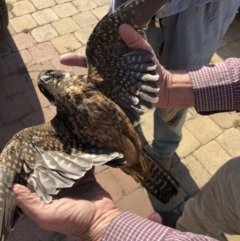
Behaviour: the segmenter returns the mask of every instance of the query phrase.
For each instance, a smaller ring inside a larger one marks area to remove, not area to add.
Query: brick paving
[[[73,1],[67,0],[9,0],[13,5],[13,9],[9,12],[10,22],[8,29],[0,33],[0,151],[13,134],[26,127],[49,121],[55,114],[55,110],[41,94],[36,86],[36,78],[40,69],[59,68],[74,71],[78,73],[86,73],[85,69],[62,66],[59,62],[59,55],[68,52],[77,52],[84,53],[86,42],[93,28],[107,11],[109,0],[77,0]],[[196,114],[195,110],[191,108],[188,113],[187,119],[183,129],[183,139],[177,151],[180,161],[176,157],[171,168],[172,173],[180,183],[182,188],[178,196],[165,206],[159,203],[129,177],[119,170],[106,167],[96,167],[96,176],[101,185],[108,190],[117,206],[122,211],[129,210],[146,218],[154,207],[159,210],[173,210],[177,212],[181,212],[187,199],[194,196],[220,166],[232,157],[240,155],[239,145],[240,141],[240,129],[234,127],[234,120],[240,120],[240,113],[223,113],[205,117]],[[72,240],[68,237],[39,229],[28,217],[23,216],[14,230],[8,240],[30,241],[35,240]],[[240,57],[240,15],[233,22],[212,59],[213,64],[229,57]],[[153,140],[152,119],[152,112],[148,112],[142,119],[143,130],[149,143]],[[239,236],[228,236],[230,241],[239,240]]]

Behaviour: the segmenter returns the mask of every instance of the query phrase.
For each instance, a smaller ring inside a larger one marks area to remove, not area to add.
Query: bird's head
[[[78,76],[71,73],[59,70],[43,70],[45,71],[41,71],[38,77],[38,86],[40,90],[43,94],[53,105],[58,106],[58,103],[62,103],[66,96],[72,91],[76,91],[76,86],[81,86],[81,82],[83,82],[83,79]]]

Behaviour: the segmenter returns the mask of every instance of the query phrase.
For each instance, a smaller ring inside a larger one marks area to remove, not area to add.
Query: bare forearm
[[[194,96],[192,83],[190,79],[190,77],[187,71],[174,71],[176,72],[172,72],[173,76],[172,78],[171,89],[169,99],[170,102],[171,100],[171,105],[174,106],[176,107],[174,108],[189,107],[193,107],[194,105]]]

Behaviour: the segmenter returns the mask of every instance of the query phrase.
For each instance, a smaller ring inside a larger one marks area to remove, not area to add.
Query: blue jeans
[[[182,128],[184,124],[187,112],[187,108],[181,109],[170,109],[156,108],[154,115],[154,140],[152,144],[153,150],[156,157],[163,158],[167,158],[172,156],[177,148],[182,138]],[[151,45],[161,64],[161,57],[160,55],[163,48],[164,40],[164,36],[165,28],[161,27],[162,28],[157,28],[153,26],[149,26],[146,32],[148,41]]]
[[[161,64],[167,69],[171,70],[178,69],[186,69],[208,65],[212,56],[217,49],[223,36],[228,28],[234,17],[240,1],[228,0],[227,1],[215,2],[211,2],[201,6],[191,7],[179,13],[163,18],[161,28],[157,28],[151,25],[148,28],[146,32],[148,41],[152,47]],[[183,109],[166,109],[156,108],[154,115],[154,140],[152,144],[153,148],[154,154],[160,158],[167,158],[172,156],[176,150],[182,138],[182,128],[184,124],[187,112],[187,108]]]
[[[163,19],[161,28],[157,28],[153,26],[149,26],[146,32],[148,41],[153,48],[161,64],[168,70],[186,69],[208,65],[212,56],[218,47],[221,40],[233,19],[240,4],[240,0],[229,0],[209,1],[205,0],[185,1],[172,1],[168,0],[168,8],[164,9],[160,14]],[[164,109],[156,108],[154,115],[154,137],[153,146],[154,154],[161,158],[167,158],[173,155],[177,148],[182,138],[182,127],[186,118],[187,109]],[[110,4],[110,12],[127,0],[112,0]]]

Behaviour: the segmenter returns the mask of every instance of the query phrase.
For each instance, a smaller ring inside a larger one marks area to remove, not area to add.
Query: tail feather
[[[16,198],[14,194],[10,188],[6,185],[6,181],[9,182],[6,179],[5,170],[4,172],[2,166],[0,169],[0,239],[1,241],[5,241],[7,238],[11,229],[11,228],[13,221],[16,204]]]
[[[169,202],[171,198],[177,195],[180,187],[179,183],[172,177],[172,175],[159,164],[146,152],[145,153],[146,159],[148,162],[150,175],[143,180],[142,185],[154,196],[160,201],[165,204]]]

